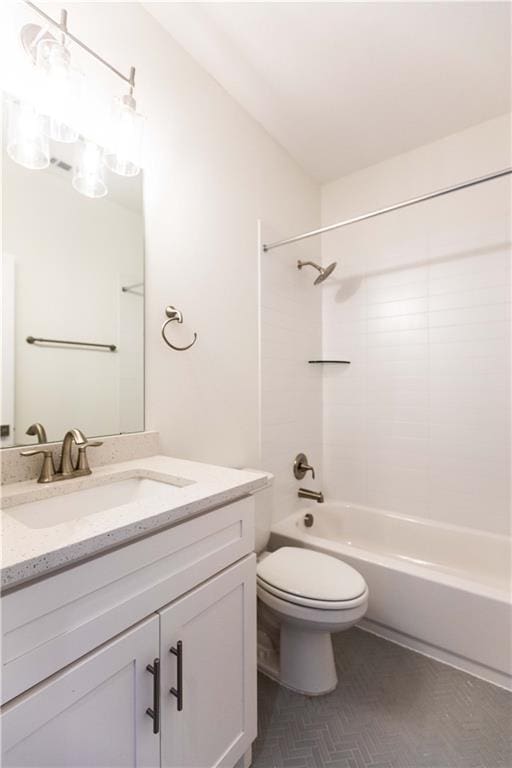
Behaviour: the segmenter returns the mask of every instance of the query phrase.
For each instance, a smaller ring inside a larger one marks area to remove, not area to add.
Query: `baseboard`
[[[430,644],[391,628],[368,619],[364,619],[356,625],[362,630],[378,636],[447,665],[451,666],[499,687],[512,691],[512,675],[493,669]]]

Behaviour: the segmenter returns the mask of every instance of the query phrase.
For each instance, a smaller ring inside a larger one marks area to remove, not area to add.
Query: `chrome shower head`
[[[297,263],[297,267],[299,270],[308,265],[313,267],[320,273],[318,277],[314,280],[314,285],[317,285],[323,282],[326,278],[330,276],[336,267],[338,262],[333,262],[325,268],[322,267],[313,262],[309,261],[301,261],[300,259]]]

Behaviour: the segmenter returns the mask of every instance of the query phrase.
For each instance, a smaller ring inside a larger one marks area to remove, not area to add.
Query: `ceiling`
[[[493,117],[510,110],[511,5],[507,2],[296,2],[200,3],[146,2],[142,4],[203,67],[318,181],[328,181]]]

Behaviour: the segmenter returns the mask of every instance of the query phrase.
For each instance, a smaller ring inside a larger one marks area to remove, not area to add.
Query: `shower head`
[[[326,278],[330,276],[335,269],[338,263],[334,262],[325,268],[321,268],[321,272],[314,282],[314,285],[317,285],[323,282]]]
[[[338,262],[333,262],[325,268],[322,267],[313,262],[309,261],[301,261],[300,259],[297,263],[297,267],[299,270],[308,265],[313,267],[320,273],[318,277],[314,280],[314,285],[317,285],[323,282],[326,278],[330,276],[336,267]]]

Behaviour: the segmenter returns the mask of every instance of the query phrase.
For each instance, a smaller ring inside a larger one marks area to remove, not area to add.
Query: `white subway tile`
[[[428,327],[428,313],[419,313],[421,314],[403,315],[389,317],[369,318],[367,322],[367,333],[398,331],[409,331],[426,328]]]
[[[399,301],[391,301],[372,304],[368,306],[368,318],[385,317],[390,317],[404,315],[410,315],[427,312],[428,306],[428,302],[426,297],[422,298],[410,299]]]
[[[429,303],[429,311],[434,312],[440,310],[451,309],[455,309],[463,307],[475,307],[483,305],[503,304],[510,301],[510,294],[509,287],[505,285],[492,286],[494,287],[479,288],[448,293],[440,293],[430,296]]]
[[[451,309],[432,311],[429,314],[429,323],[430,327],[448,326],[456,325],[490,323],[494,324],[508,322],[510,317],[510,305],[505,303],[489,305],[470,307],[462,307],[455,309]]]

